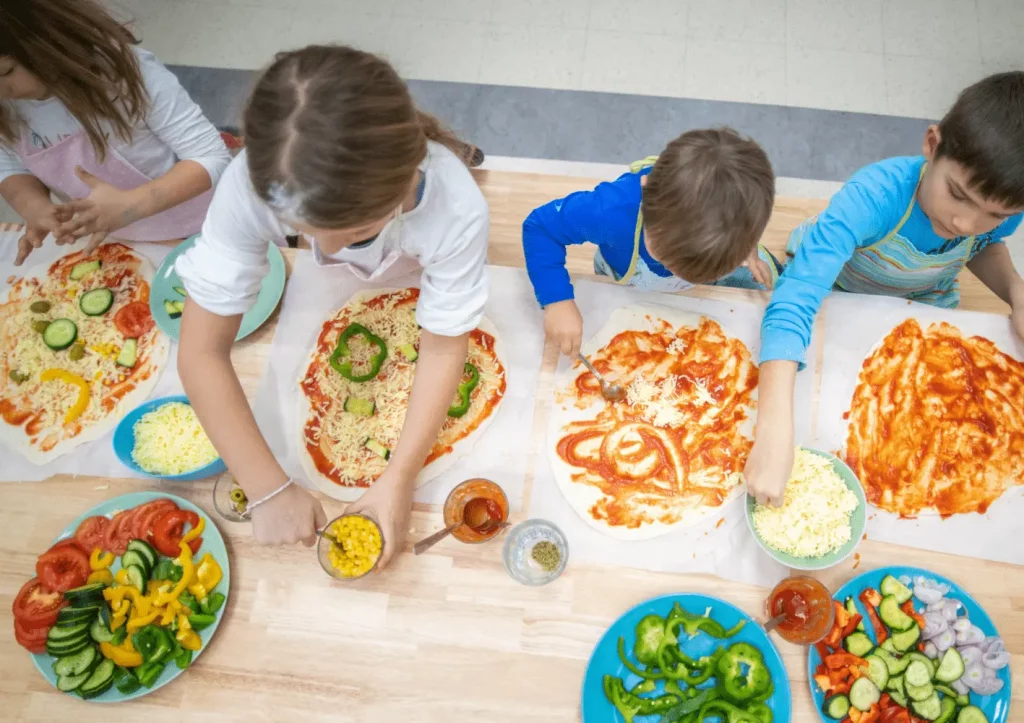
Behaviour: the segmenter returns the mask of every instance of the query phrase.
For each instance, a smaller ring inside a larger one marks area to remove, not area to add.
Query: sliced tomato
[[[139,301],[127,304],[114,315],[114,324],[123,335],[128,338],[138,338],[153,328],[154,322],[147,303]]]
[[[103,516],[92,516],[82,521],[74,533],[74,539],[80,549],[87,554],[91,554],[94,550],[98,548],[102,549],[104,545],[105,534],[111,520]]]
[[[15,618],[25,630],[34,630],[40,628],[49,628],[56,620],[58,612],[65,602],[61,593],[47,590],[38,578],[33,578],[22,586],[15,598],[12,607],[12,611]]]
[[[132,538],[132,527],[134,520],[134,509],[120,512],[112,519],[106,530],[104,540],[104,549],[117,555],[123,554]]]
[[[49,627],[42,627],[34,629],[28,629],[23,626],[17,618],[14,621],[14,628],[15,638],[18,643],[30,652],[38,654],[46,652],[46,643]]]
[[[163,498],[141,505],[135,509],[133,532],[135,538],[149,542],[152,537],[153,526],[157,519],[167,512],[178,509],[176,504],[171,499]]]
[[[185,525],[188,524],[192,529],[199,524],[199,517],[196,513],[188,510],[176,509],[165,513],[158,518],[154,524],[152,540],[155,547],[164,556],[175,558],[180,554],[180,542],[185,532]],[[202,537],[188,543],[193,552],[197,552],[202,543]]]
[[[86,584],[91,570],[88,556],[76,545],[58,544],[39,557],[36,566],[36,574],[46,588],[55,592],[62,593],[73,588]]]

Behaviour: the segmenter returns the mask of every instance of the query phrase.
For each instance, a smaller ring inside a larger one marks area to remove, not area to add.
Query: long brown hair
[[[399,206],[427,152],[427,139],[442,143],[465,160],[467,146],[435,118],[416,109],[405,83],[388,63],[377,56],[347,46],[317,45],[280,53],[256,82],[244,114],[244,128],[250,176],[257,194],[279,214],[324,229],[348,228],[382,219]]]
[[[148,100],[138,60],[132,46],[139,40],[94,0],[4,0],[0,5],[0,56],[10,56],[38,78],[81,124],[100,159],[105,156],[106,141],[102,125],[105,121],[122,140],[129,141],[134,124],[144,116]],[[0,103],[0,140],[13,146],[19,136],[18,121],[10,107]]]

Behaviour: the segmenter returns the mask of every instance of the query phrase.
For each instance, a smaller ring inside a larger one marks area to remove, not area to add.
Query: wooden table
[[[311,552],[303,548],[267,548],[254,545],[248,525],[226,523],[216,516],[212,503],[212,482],[178,485],[95,478],[56,478],[46,482],[0,485],[0,603],[7,611],[17,590],[33,573],[35,560],[64,525],[88,508],[115,495],[149,488],[185,496],[209,512],[224,534],[230,553],[233,586],[222,624],[209,648],[182,679],[140,700],[114,708],[88,704],[53,690],[14,641],[9,615],[0,635],[0,721],[198,721],[330,721],[334,723],[453,723],[457,721],[556,723],[578,721],[581,682],[587,659],[601,634],[625,610],[646,598],[689,590],[723,597],[758,617],[767,591],[714,578],[572,564],[558,582],[542,588],[520,587],[502,569],[500,542],[472,547],[448,540],[423,557],[401,554],[386,573],[348,585],[329,580]],[[981,602],[996,623],[1014,657],[1013,670],[1024,672],[1024,573],[1017,567],[868,542],[861,544],[859,571],[849,562],[820,576],[833,589],[861,571],[892,563],[916,564],[957,580]],[[520,226],[530,209],[550,199],[594,184],[586,179],[482,171],[478,177],[492,207],[492,263],[521,266]],[[254,395],[273,335],[276,318],[234,349],[233,359],[250,399]],[[778,253],[795,223],[824,207],[822,202],[780,198],[764,240]],[[804,651],[776,640],[790,673],[796,721],[817,721],[808,692]],[[1006,308],[971,277],[964,280],[963,308],[1004,313]],[[439,528],[438,509],[417,505],[412,521],[415,540]],[[591,250],[570,249],[570,270],[581,275],[590,272]],[[549,389],[556,356],[548,348],[537,399]],[[547,411],[538,403],[531,446],[535,457]],[[1011,721],[1024,721],[1024,696],[1018,683]],[[321,496],[328,515],[340,513],[344,505]],[[745,293],[715,289],[714,295]],[[290,268],[295,253],[284,252]]]

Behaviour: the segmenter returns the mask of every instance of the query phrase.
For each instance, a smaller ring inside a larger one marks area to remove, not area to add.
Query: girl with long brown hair
[[[400,549],[405,536],[416,477],[444,421],[461,376],[468,348],[468,334],[481,322],[488,290],[485,268],[489,228],[487,204],[463,161],[473,150],[414,106],[405,84],[383,59],[348,47],[312,46],[278,55],[253,89],[244,117],[246,149],[233,160],[219,185],[198,243],[178,260],[177,270],[188,292],[181,332],[179,370],[185,389],[209,436],[253,504],[253,533],[259,543],[314,543],[316,529],[325,523],[322,506],[285,472],[262,437],[230,361],[230,350],[243,314],[253,305],[265,273],[268,246],[298,232],[311,239],[317,264],[337,266],[364,280],[379,280],[423,267],[416,315],[423,332],[405,424],[386,471],[349,510],[369,512],[379,521],[385,537],[383,565]]]
[[[110,235],[125,241],[156,241],[183,238],[198,231],[212,196],[211,189],[231,159],[219,134],[175,78],[153,55],[137,47],[134,35],[94,0],[24,0],[0,3],[0,194],[27,223],[16,258],[17,265],[52,232],[60,244],[88,236],[93,246]],[[51,191],[65,202],[53,204]]]

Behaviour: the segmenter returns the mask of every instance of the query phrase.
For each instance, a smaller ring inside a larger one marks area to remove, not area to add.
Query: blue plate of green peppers
[[[792,702],[788,677],[781,656],[759,624],[752,617],[725,601],[703,595],[684,593],[653,598],[627,611],[603,634],[589,661],[582,688],[582,723],[698,723],[717,720],[723,723],[787,723],[792,717]]]

